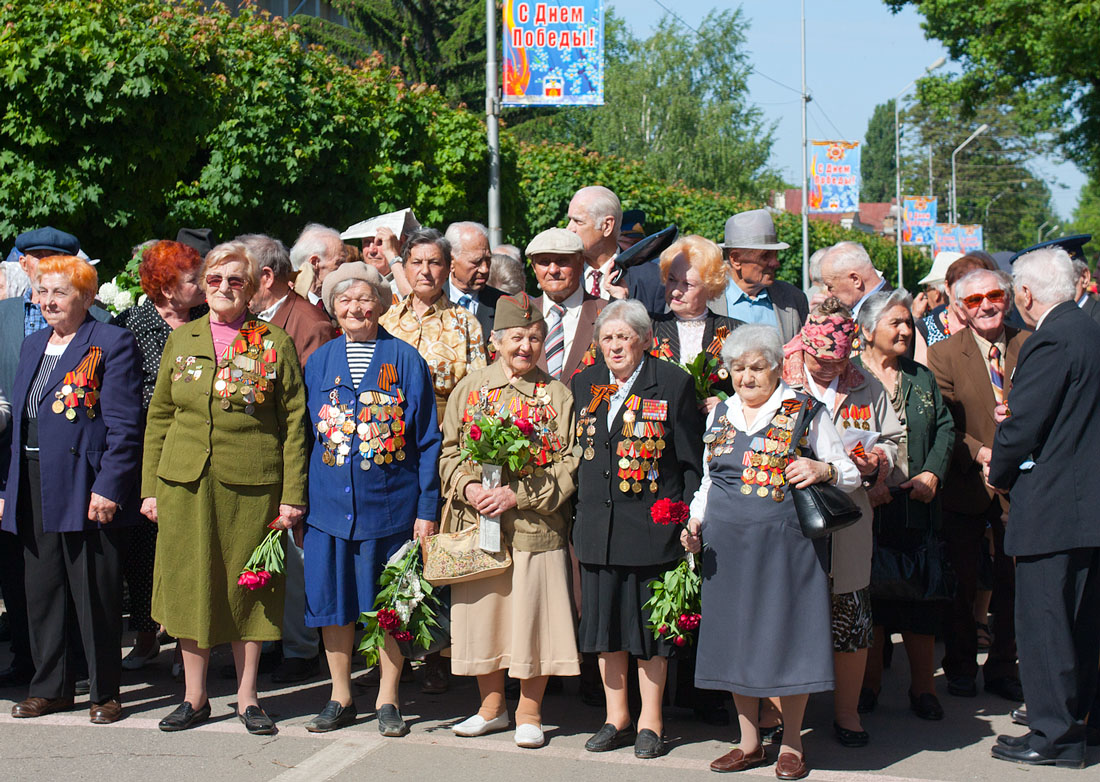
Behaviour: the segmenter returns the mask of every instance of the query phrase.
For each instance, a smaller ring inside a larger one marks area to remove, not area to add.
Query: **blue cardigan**
[[[352,387],[344,340],[341,336],[321,346],[308,359],[305,372],[312,441],[309,459],[309,525],[330,535],[347,540],[364,540],[384,537],[401,532],[411,535],[415,518],[437,521],[440,507],[440,485],[437,466],[441,442],[433,386],[426,362],[413,347],[379,327],[373,358],[357,388]],[[354,416],[365,406],[358,400],[362,391],[383,391],[379,383],[383,364],[394,365],[399,381],[390,391],[400,388],[404,396],[405,459],[361,470],[357,435],[351,435],[352,453],[342,466],[328,466],[322,460],[324,449],[317,428],[320,410],[330,403],[330,393],[335,389],[340,405],[346,405]]]

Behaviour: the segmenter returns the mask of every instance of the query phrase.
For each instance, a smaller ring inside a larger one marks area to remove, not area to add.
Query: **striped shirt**
[[[357,388],[371,362],[375,349],[376,342],[372,340],[363,342],[353,342],[349,340],[345,341],[346,355],[351,376],[353,388]]]
[[[45,351],[29,389],[24,410],[25,417],[29,419],[36,419],[39,407],[43,400],[48,387],[48,382],[61,356],[65,351],[67,345],[59,345],[47,344]]]

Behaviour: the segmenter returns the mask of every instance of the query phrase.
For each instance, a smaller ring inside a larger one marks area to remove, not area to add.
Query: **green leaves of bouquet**
[[[388,633],[399,643],[408,643],[423,650],[428,650],[442,628],[437,618],[444,609],[432,586],[423,578],[420,548],[415,541],[409,541],[389,559],[379,578],[379,589],[374,602],[374,610],[361,614],[360,621],[367,628],[358,648],[369,666],[377,664]]]
[[[461,455],[478,463],[506,466],[514,473],[523,468],[531,458],[532,435],[535,429],[530,421],[522,418],[513,420],[507,413],[503,416],[482,414],[470,426],[461,449]]]
[[[697,398],[700,402],[712,396],[716,396],[723,401],[728,398],[728,394],[720,391],[713,392],[713,385],[720,380],[719,370],[720,366],[720,360],[706,351],[702,351],[691,361],[680,365],[691,375],[694,383]]]

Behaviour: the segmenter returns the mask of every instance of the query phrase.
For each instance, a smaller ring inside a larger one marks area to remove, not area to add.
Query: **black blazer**
[[[671,313],[665,313],[652,318],[655,344],[655,348],[659,350],[663,342],[667,340],[675,362],[684,363],[679,340],[679,332],[675,315]],[[744,322],[725,316],[716,314],[708,309],[706,314],[702,347],[705,352],[713,340],[718,327],[725,327],[730,333]],[[728,375],[715,384],[714,388],[732,396],[734,391],[731,379]],[[719,363],[721,358],[719,354]]]
[[[575,552],[580,562],[588,565],[649,566],[673,562],[683,554],[678,528],[657,526],[650,518],[650,509],[656,500],[665,498],[690,502],[701,481],[702,448],[702,420],[698,413],[692,379],[679,367],[646,354],[643,358],[644,365],[630,392],[642,399],[665,400],[668,405],[667,419],[664,423],[666,446],[658,462],[657,494],[650,493],[646,480],[640,494],[625,495],[619,488],[617,445],[622,438],[624,405],[620,407],[609,434],[606,423],[607,403],[601,405],[595,416],[594,459],[580,461],[575,521],[572,538]],[[591,386],[609,384],[609,373],[605,365],[597,364],[582,371],[572,380],[577,422],[581,420],[592,398]],[[577,439],[585,447],[589,438],[585,435]]]
[[[665,309],[665,297],[666,287],[662,280],[659,266],[656,261],[648,261],[626,269],[618,284],[623,285],[627,288],[629,298],[640,301],[651,315],[663,313]]]
[[[1084,303],[1080,308],[1094,320],[1100,323],[1100,302],[1094,296],[1088,295]]]
[[[475,317],[481,326],[483,334],[483,347],[488,351],[490,336],[495,318],[495,310],[498,299],[502,296],[504,292],[487,285],[478,292],[478,305]]]
[[[1071,300],[1055,306],[1021,348],[1007,402],[1012,415],[996,428],[989,477],[991,485],[1011,490],[1011,504],[1005,538],[1005,552],[1014,556],[1039,555],[1079,548],[1100,547],[1100,522],[1096,519],[1100,502],[1100,484],[1095,475],[1100,440],[1100,325]],[[1036,466],[1022,471],[1019,466],[1030,459]]]

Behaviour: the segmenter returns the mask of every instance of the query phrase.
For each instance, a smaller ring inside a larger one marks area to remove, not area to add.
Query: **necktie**
[[[473,300],[471,295],[467,294],[463,294],[459,299],[458,304],[461,307],[468,310],[471,310],[471,305]]]
[[[591,283],[592,281],[592,287],[590,291],[591,295],[598,297],[602,296],[600,285],[600,281],[602,276],[602,272],[598,270],[592,271]]]
[[[564,358],[564,338],[563,321],[565,310],[560,304],[552,303],[549,312],[549,319],[550,325],[545,348],[548,372],[553,377],[560,380]]]
[[[1004,400],[1003,375],[1003,370],[1001,366],[1001,354],[999,348],[995,345],[991,345],[989,352],[989,363],[992,387],[997,404],[1002,404]]]

